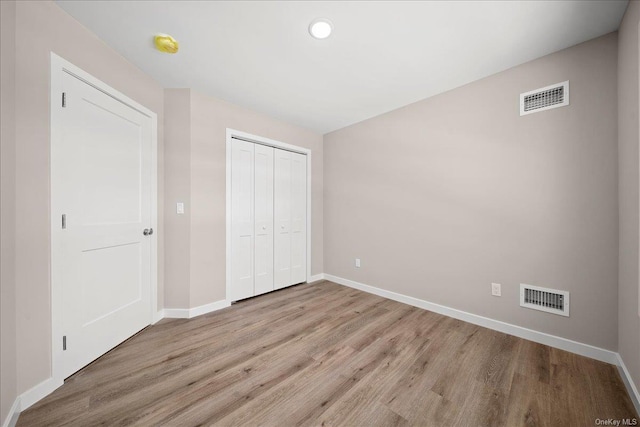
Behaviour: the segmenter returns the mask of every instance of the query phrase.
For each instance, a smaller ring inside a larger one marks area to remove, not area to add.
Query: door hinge
[[[66,94],[64,91],[62,94],[62,107],[65,108],[66,106]]]
[[[67,342],[66,338],[68,337],[64,336],[63,337],[63,351],[66,351],[67,347],[66,340]]]
[[[66,229],[67,224],[66,223],[66,214],[62,214],[62,229]]]

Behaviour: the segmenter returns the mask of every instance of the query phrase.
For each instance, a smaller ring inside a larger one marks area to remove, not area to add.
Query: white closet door
[[[274,148],[256,144],[255,149],[255,265],[255,295],[257,295],[274,290],[274,239],[273,235],[274,215]]]
[[[232,279],[230,300],[234,301],[254,296],[254,170],[254,160],[255,144],[239,140],[232,139],[231,204],[231,275]]]
[[[306,195],[307,183],[306,155],[295,153],[291,153],[291,260],[291,284],[298,284],[306,281],[306,209],[307,199]]]
[[[292,153],[284,150],[275,149],[274,190],[274,222],[275,226],[274,235],[274,288],[279,289],[288,286],[292,284],[291,277],[291,196],[292,190],[291,169],[291,161]]]

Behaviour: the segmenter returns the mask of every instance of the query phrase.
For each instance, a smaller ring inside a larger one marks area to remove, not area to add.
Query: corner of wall
[[[1,237],[0,258],[0,379],[0,421],[6,425],[11,422],[12,415],[15,411],[17,401],[16,302],[15,257],[15,177],[15,151],[16,147],[15,130],[15,95],[16,33],[16,2],[3,0],[0,4],[1,33],[0,38],[0,122],[1,126],[0,135],[0,210],[0,233]]]
[[[640,251],[638,238],[640,226],[640,150],[639,146],[640,132],[640,107],[639,103],[640,87],[640,2],[630,1],[619,29],[618,40],[618,191],[619,201],[619,269],[618,298],[618,340],[620,357],[626,367],[626,375],[636,390],[640,389],[640,292],[639,285]]]
[[[164,89],[164,96],[164,235],[165,239],[164,252],[164,308],[190,308],[190,255],[191,233],[191,89]],[[178,214],[176,208],[177,202],[184,203],[184,214]]]

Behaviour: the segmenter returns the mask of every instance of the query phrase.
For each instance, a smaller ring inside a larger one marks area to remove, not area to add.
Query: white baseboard
[[[165,316],[164,309],[159,309],[161,310],[157,310],[153,315],[152,322],[151,324],[155,324],[159,321],[162,320]]]
[[[16,399],[3,423],[3,427],[13,427],[16,425],[20,412],[25,410],[37,402],[51,393],[63,384],[63,381],[56,380],[53,378],[49,378],[21,394]]]
[[[7,415],[2,425],[4,427],[15,427],[20,413],[20,397],[17,397],[14,402]]]
[[[165,308],[163,311],[163,318],[189,318],[189,309],[171,309]]]
[[[491,329],[595,359],[618,366],[620,374],[636,409],[640,414],[640,395],[623,360],[619,354],[615,352],[515,325],[466,312],[364,284],[347,279],[323,273],[310,277],[309,283],[325,280],[427,310]],[[17,397],[2,427],[15,427],[20,413],[61,386],[63,382],[49,378]],[[154,317],[155,322],[163,318],[191,318],[228,307],[232,304],[226,300],[222,300],[190,309],[169,309],[159,310]]]
[[[326,279],[325,278],[324,272],[320,274],[314,275],[309,277],[308,283],[312,283]]]
[[[541,332],[474,314],[416,298],[378,288],[328,274],[325,274],[325,279],[342,285],[357,289],[386,298],[438,313],[474,324],[536,342],[602,361],[612,364],[617,365],[618,359],[617,353],[612,351]]]
[[[225,308],[231,305],[229,301],[225,300],[221,300],[215,302],[196,307],[189,309],[173,309],[165,308],[163,311],[163,317],[170,318],[185,318],[189,319],[205,314]]]
[[[18,396],[15,401],[6,419],[4,420],[3,427],[13,427],[16,425],[19,413],[45,397],[59,387],[63,385],[63,381],[49,378]],[[222,300],[190,309],[168,309],[158,310],[153,317],[153,324],[165,317],[170,318],[191,318],[228,307],[231,304],[226,300]]]
[[[28,408],[32,405],[37,402],[51,393],[59,387],[63,385],[64,381],[62,380],[57,380],[53,378],[50,378],[40,383],[23,393],[19,396],[20,402],[20,411],[23,411]]]
[[[620,355],[616,352],[537,331],[500,321],[488,318],[404,295],[328,274],[324,274],[325,279],[332,282],[386,298],[438,313],[474,324],[567,351],[615,365],[618,367],[621,376],[636,409],[640,414],[640,394]]]
[[[630,373],[627,368],[621,356],[617,353],[618,359],[617,364],[621,376],[629,393],[631,399],[637,411],[640,415],[640,394],[632,378]]]

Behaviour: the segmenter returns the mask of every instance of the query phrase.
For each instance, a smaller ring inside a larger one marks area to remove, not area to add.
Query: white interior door
[[[291,153],[291,259],[291,284],[298,284],[306,281],[306,250],[307,246],[306,241],[306,234],[307,178],[307,159],[306,155],[295,153]]]
[[[281,149],[275,149],[274,174],[274,249],[274,289],[279,289],[291,285],[291,216],[292,212],[291,205],[292,181],[291,173],[292,169],[291,164],[292,153]]]
[[[60,177],[61,189],[56,191],[56,204],[62,207],[65,217],[61,221],[60,240],[62,326],[67,348],[62,354],[62,375],[68,376],[151,323],[151,242],[155,235],[143,235],[143,229],[151,229],[152,208],[151,199],[152,119],[71,75],[63,73],[62,83],[67,102],[61,113],[61,137],[57,163],[52,165]]]
[[[255,144],[255,182],[254,186],[255,192],[255,269],[254,294],[257,295],[274,290],[274,242],[273,238],[274,212],[274,148],[262,145]]]
[[[255,144],[233,138],[231,146],[232,151],[231,156],[231,260],[232,281],[230,292],[230,300],[235,301],[249,297],[254,296],[254,193],[254,175],[255,169],[254,164]]]

